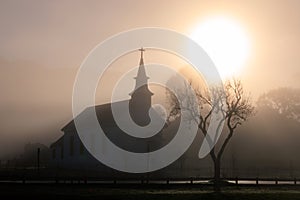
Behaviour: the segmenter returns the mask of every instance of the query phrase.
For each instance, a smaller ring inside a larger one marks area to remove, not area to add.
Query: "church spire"
[[[150,107],[151,109],[151,100],[153,93],[149,90],[148,85],[148,81],[149,77],[146,74],[145,66],[144,65],[143,54],[145,50],[145,49],[142,48],[138,50],[142,53],[141,54],[140,61],[137,75],[135,78],[136,82],[134,92],[130,93],[131,97],[129,104],[129,108],[132,119],[139,125],[144,126],[150,123],[149,112]]]
[[[144,65],[143,54],[145,50],[146,49],[142,48],[138,50],[142,53],[141,54],[139,65],[137,76],[135,77],[136,81],[135,87],[134,91],[129,95],[131,95],[139,88],[143,86],[148,90],[151,95],[153,95],[153,94],[148,88],[148,81],[149,77],[146,74],[145,66]]]

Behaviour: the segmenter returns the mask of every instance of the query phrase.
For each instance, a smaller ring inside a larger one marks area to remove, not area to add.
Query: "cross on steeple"
[[[137,50],[141,51],[141,58],[143,58],[143,53],[145,50],[142,46],[141,48]]]

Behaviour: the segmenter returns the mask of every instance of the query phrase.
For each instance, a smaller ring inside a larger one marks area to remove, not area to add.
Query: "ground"
[[[156,199],[165,199],[163,200],[172,199],[211,199],[215,200],[224,199],[229,199],[233,200],[237,199],[250,200],[254,199],[257,200],[267,200],[272,199],[281,200],[300,199],[300,186],[227,186],[223,188],[221,193],[217,193],[213,192],[212,187],[208,185],[130,185],[119,185],[73,184],[6,184],[0,184],[0,197],[34,198],[51,199],[130,199],[141,199],[145,200]]]

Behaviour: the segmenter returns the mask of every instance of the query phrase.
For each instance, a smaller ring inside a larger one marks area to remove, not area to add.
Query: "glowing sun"
[[[193,30],[190,36],[195,41],[206,51],[211,58],[215,64],[222,78],[225,79],[238,75],[243,67],[245,66],[245,63],[249,55],[250,45],[248,36],[241,25],[232,20],[226,18],[220,17],[211,18],[198,24]]]

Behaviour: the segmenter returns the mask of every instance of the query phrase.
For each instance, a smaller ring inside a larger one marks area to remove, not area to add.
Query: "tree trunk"
[[[220,162],[220,158],[217,158],[214,162],[214,189],[217,193],[218,192],[221,190],[221,184],[220,171],[221,167]]]

